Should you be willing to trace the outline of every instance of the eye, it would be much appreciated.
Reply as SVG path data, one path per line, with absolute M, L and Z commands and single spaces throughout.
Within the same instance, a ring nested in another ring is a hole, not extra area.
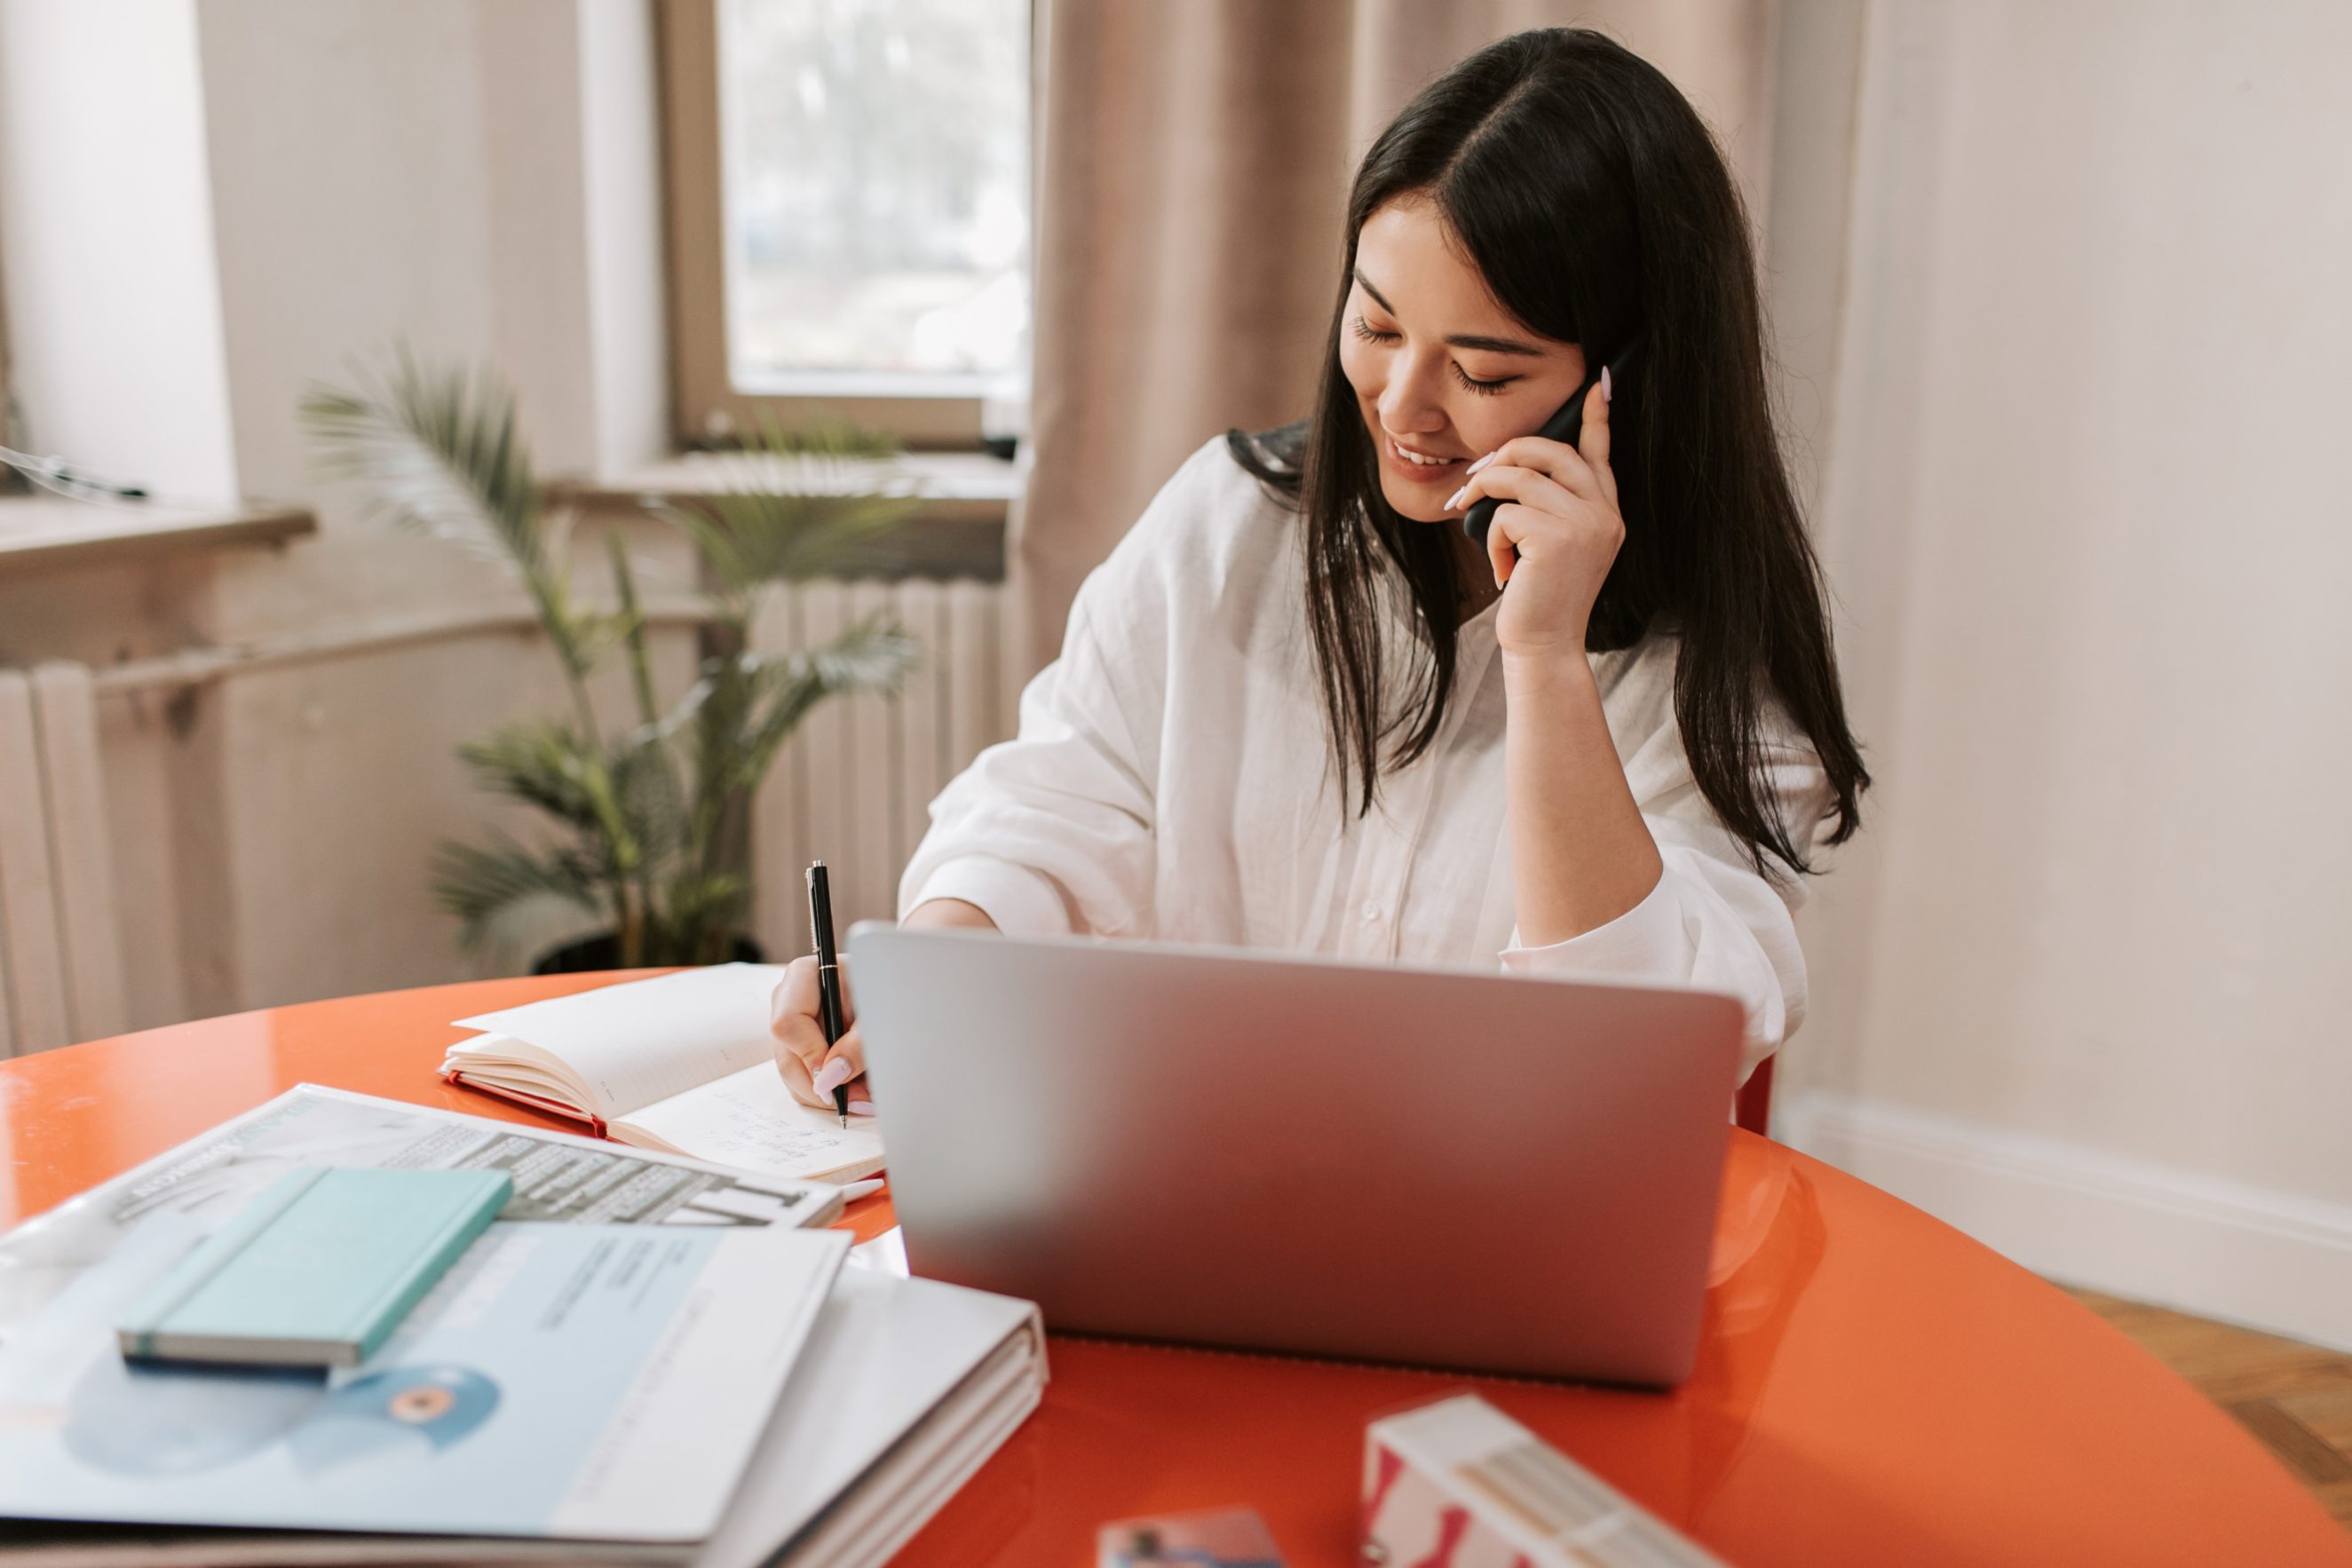
M 1451 366 L 1457 380 L 1465 389 L 1480 395 L 1493 395 L 1518 377 L 1505 377 L 1494 380 L 1482 380 L 1472 377 L 1456 363 Z
M 1470 376 L 1455 363 L 1449 367 L 1459 384 L 1466 390 L 1477 395 L 1492 395 L 1519 378 L 1505 377 L 1494 380 L 1482 380 Z M 1361 340 L 1370 342 L 1386 342 L 1397 340 L 1400 334 L 1392 331 L 1382 331 L 1372 328 L 1363 315 L 1359 314 L 1350 321 L 1350 330 Z

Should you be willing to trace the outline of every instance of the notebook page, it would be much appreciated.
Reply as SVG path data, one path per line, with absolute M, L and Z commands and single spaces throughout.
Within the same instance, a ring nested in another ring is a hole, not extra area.
M 629 1115 L 628 1125 L 691 1157 L 784 1177 L 822 1178 L 857 1165 L 879 1166 L 884 1148 L 875 1117 L 853 1115 L 845 1130 L 835 1112 L 808 1107 L 793 1099 L 771 1061 L 764 1060 L 751 1068 L 696 1088 Z
M 579 1098 L 577 1088 L 567 1078 L 541 1062 L 516 1056 L 516 1051 L 532 1049 L 503 1035 L 478 1035 L 448 1047 L 441 1069 L 465 1071 L 504 1087 L 520 1088 L 571 1104 Z
M 773 1040 L 769 1026 L 772 994 L 784 972 L 782 966 L 736 963 L 686 971 L 649 980 L 623 984 L 457 1020 L 456 1024 L 512 1037 L 536 1047 L 567 1064 L 591 1090 L 594 1101 L 585 1108 L 610 1121 L 706 1082 L 772 1059 Z

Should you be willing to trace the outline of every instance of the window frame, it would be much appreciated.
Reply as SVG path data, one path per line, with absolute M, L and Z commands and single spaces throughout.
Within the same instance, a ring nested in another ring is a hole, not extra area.
M 741 391 L 733 384 L 729 363 L 722 129 L 720 116 L 719 0 L 660 0 L 657 16 L 673 427 L 676 438 L 687 449 L 729 446 L 741 433 L 772 418 L 789 427 L 821 419 L 845 421 L 889 434 L 913 449 L 974 450 L 982 448 L 982 398 L 978 395 L 764 394 Z

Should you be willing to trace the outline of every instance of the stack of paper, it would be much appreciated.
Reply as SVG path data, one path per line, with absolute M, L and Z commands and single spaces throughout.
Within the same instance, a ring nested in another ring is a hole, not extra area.
M 881 1168 L 882 1141 L 871 1116 L 851 1116 L 845 1129 L 835 1113 L 801 1105 L 787 1091 L 774 1065 L 770 1002 L 784 971 L 776 966 L 737 963 L 689 970 L 457 1020 L 483 1033 L 449 1048 L 440 1070 L 450 1081 L 584 1121 L 614 1140 L 778 1176 L 847 1182 Z
M 1047 1374 L 1043 1326 L 1034 1304 L 945 1284 L 851 1268 L 843 1270 L 772 1426 L 751 1465 L 737 1506 L 696 1563 L 710 1568 L 740 1568 L 772 1561 L 796 1568 L 852 1568 L 885 1563 L 967 1481 L 1039 1404 Z
M 25 1562 L 78 1564 L 570 1561 L 794 1565 L 879 1563 L 913 1534 L 1037 1405 L 1045 1373 L 1041 1324 L 1030 1303 L 841 1266 L 846 1235 L 794 1228 L 818 1188 L 747 1182 L 683 1161 L 642 1157 L 575 1139 L 305 1088 L 0 1237 L 0 1542 Z M 321 1143 L 347 1148 L 352 1162 L 511 1169 L 514 1202 L 373 1356 L 336 1373 L 155 1367 L 121 1359 L 108 1326 L 289 1159 L 324 1164 Z

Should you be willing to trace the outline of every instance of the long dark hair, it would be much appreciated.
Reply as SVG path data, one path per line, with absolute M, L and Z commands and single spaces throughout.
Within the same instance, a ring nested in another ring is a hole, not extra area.
M 1522 32 L 1473 54 L 1423 91 L 1374 142 L 1357 174 L 1349 205 L 1346 253 L 1315 413 L 1303 426 L 1232 440 L 1236 457 L 1296 505 L 1303 519 L 1308 617 L 1342 795 L 1370 812 L 1383 772 L 1408 765 L 1433 743 L 1451 692 L 1466 581 L 1447 526 L 1400 519 L 1381 496 L 1376 452 L 1340 362 L 1340 334 L 1360 228 L 1387 202 L 1412 194 L 1433 199 L 1505 309 L 1537 333 L 1583 347 L 1588 363 L 1612 363 L 1639 347 L 1611 403 L 1612 459 L 1626 527 L 1623 544 L 1591 612 L 1588 648 L 1627 648 L 1655 628 L 1679 635 L 1674 700 L 1685 752 L 1701 793 L 1767 873 L 1766 850 L 1797 871 L 1811 869 L 1762 777 L 1764 706 L 1775 698 L 1817 751 L 1834 795 L 1832 844 L 1852 836 L 1868 776 L 1844 715 L 1822 577 L 1774 437 L 1766 378 L 1762 318 L 1745 213 L 1721 155 L 1701 119 L 1659 70 L 1588 29 Z M 1394 692 L 1378 604 L 1383 553 L 1402 574 L 1426 656 Z

